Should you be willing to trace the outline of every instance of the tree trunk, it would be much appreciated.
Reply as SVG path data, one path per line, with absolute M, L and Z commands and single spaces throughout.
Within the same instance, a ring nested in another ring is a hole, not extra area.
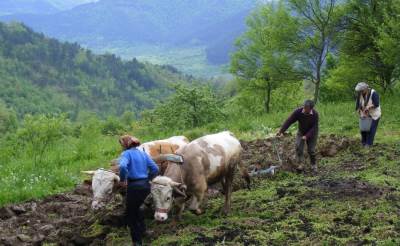
M 314 94 L 314 102 L 316 105 L 319 99 L 320 88 L 321 82 L 321 77 L 322 59 L 322 53 L 318 60 L 317 64 L 316 73 L 315 87 Z
M 265 100 L 264 99 L 264 104 L 266 113 L 270 113 L 270 102 L 271 98 L 272 86 L 270 82 L 267 83 L 267 84 Z

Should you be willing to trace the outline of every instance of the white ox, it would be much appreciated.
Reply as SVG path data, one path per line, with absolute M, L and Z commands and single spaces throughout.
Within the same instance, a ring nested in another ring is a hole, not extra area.
M 171 210 L 174 199 L 178 210 L 178 219 L 180 219 L 184 209 L 185 201 L 187 197 L 191 198 L 189 209 L 197 214 L 201 214 L 200 206 L 209 185 L 217 182 L 221 182 L 224 190 L 225 199 L 224 212 L 228 213 L 230 209 L 233 176 L 236 169 L 239 165 L 243 176 L 249 185 L 250 180 L 246 169 L 240 165 L 240 157 L 242 150 L 239 140 L 234 137 L 232 133 L 226 131 L 216 134 L 205 136 L 195 140 L 177 151 L 177 155 L 183 156 L 183 163 L 169 162 L 168 166 L 163 176 L 156 177 L 152 182 L 151 192 L 156 209 L 154 217 L 159 221 L 164 221 L 168 219 L 168 212 Z

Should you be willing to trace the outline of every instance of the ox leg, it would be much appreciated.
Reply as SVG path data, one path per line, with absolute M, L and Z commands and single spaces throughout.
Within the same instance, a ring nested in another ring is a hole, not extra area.
M 223 187 L 225 195 L 224 211 L 223 211 L 225 215 L 229 214 L 231 206 L 231 201 L 232 189 L 234 173 L 235 168 L 229 168 L 229 169 L 225 177 L 225 181 Z
M 202 212 L 200 208 L 200 206 L 203 200 L 204 196 L 207 191 L 207 183 L 205 179 L 205 178 L 198 182 L 198 183 L 196 187 L 196 190 L 193 195 L 191 201 L 189 208 L 191 211 L 198 215 L 202 214 Z
M 182 221 L 182 215 L 185 208 L 185 198 L 177 198 L 175 201 L 175 210 L 177 214 L 176 218 L 178 221 Z

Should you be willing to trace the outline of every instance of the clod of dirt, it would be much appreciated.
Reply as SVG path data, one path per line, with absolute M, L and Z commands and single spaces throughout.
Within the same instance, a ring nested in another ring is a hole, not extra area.
M 0 208 L 0 219 L 3 220 L 9 219 L 17 215 L 11 210 L 11 209 L 7 207 L 2 207 L 4 208 Z
M 83 227 L 89 227 L 92 223 L 89 219 L 92 215 L 90 207 L 92 194 L 86 195 L 82 195 L 81 191 L 50 196 L 40 201 L 32 201 L 17 205 L 0 208 L 1 215 L 0 226 L 0 245 L 41 245 L 44 243 L 55 243 L 59 245 L 65 245 L 72 242 L 75 235 L 80 235 Z
M 301 163 L 297 163 L 296 157 L 295 136 L 286 135 L 283 137 L 275 137 L 250 141 L 241 141 L 243 149 L 242 158 L 242 164 L 248 168 L 257 164 L 261 166 L 261 168 L 268 168 L 273 165 L 282 165 L 279 170 L 283 170 L 293 172 L 298 172 L 298 168 Z M 317 146 L 318 156 L 318 160 L 322 157 L 332 157 L 352 146 L 357 146 L 358 144 L 357 140 L 352 139 L 345 137 L 333 135 L 323 135 L 319 137 Z M 233 189 L 236 190 L 245 188 L 245 183 L 237 172 L 235 176 Z M 308 159 L 307 151 L 305 147 L 305 159 Z
M 16 215 L 20 215 L 26 213 L 27 211 L 23 206 L 17 205 L 13 205 L 15 206 L 11 206 L 10 208 Z
M 316 188 L 317 190 L 321 190 L 326 193 L 336 198 L 346 198 L 350 197 L 355 198 L 378 198 L 382 196 L 389 191 L 387 189 L 375 186 L 367 182 L 361 181 L 356 179 L 340 180 L 333 180 L 327 179 L 329 180 L 320 180 L 308 182 L 306 185 L 312 188 Z

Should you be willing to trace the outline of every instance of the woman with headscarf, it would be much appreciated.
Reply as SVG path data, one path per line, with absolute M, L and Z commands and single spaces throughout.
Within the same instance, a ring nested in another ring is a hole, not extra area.
M 155 162 L 144 152 L 136 148 L 140 145 L 140 141 L 137 138 L 127 135 L 121 137 L 119 141 L 124 150 L 119 160 L 120 170 L 120 179 L 127 188 L 126 210 L 127 222 L 133 243 L 136 246 L 142 245 L 142 235 L 146 232 L 146 228 L 143 215 L 140 208 L 146 198 L 150 193 L 150 185 L 149 181 L 157 175 L 159 170 Z
M 379 121 L 381 117 L 381 111 L 379 95 L 374 89 L 370 88 L 368 84 L 364 82 L 359 82 L 354 90 L 358 93 L 356 101 L 356 110 L 361 118 L 366 118 L 370 117 L 372 120 L 371 126 L 369 130 L 361 131 L 361 142 L 364 147 L 369 147 L 373 145 L 374 139 L 377 129 Z

